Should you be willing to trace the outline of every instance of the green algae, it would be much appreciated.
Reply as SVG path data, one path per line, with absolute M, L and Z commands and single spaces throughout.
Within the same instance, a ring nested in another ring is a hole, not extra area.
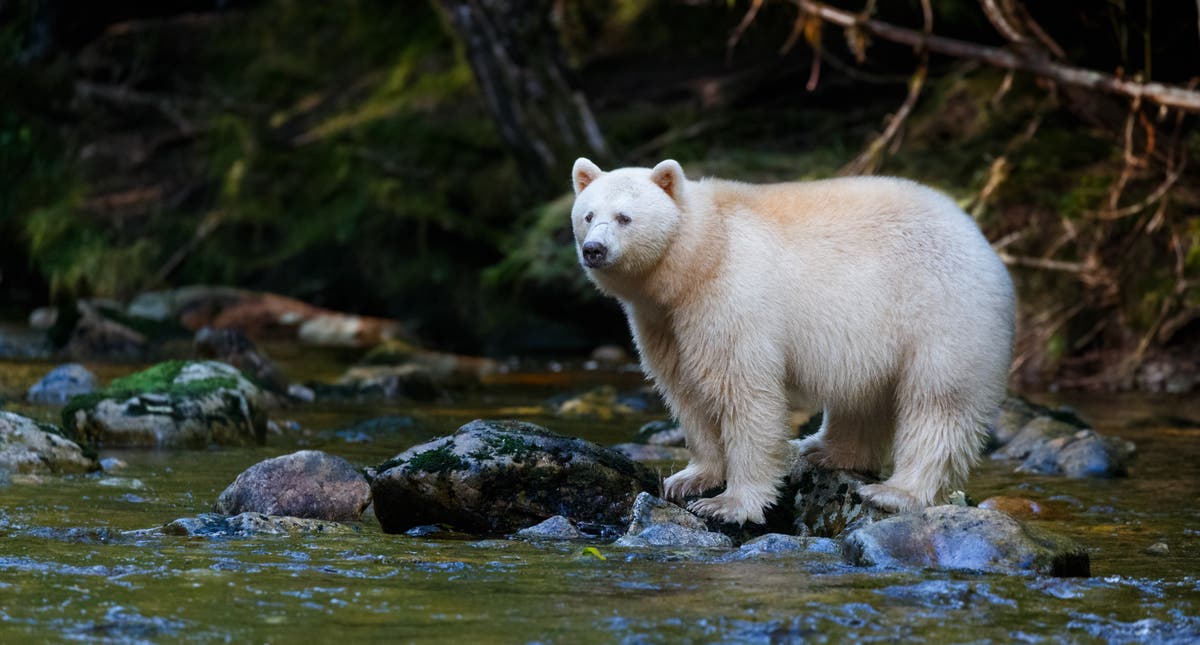
M 470 465 L 467 461 L 453 452 L 453 443 L 448 441 L 435 448 L 416 454 L 407 461 L 411 469 L 432 473 L 443 473 L 469 469 Z

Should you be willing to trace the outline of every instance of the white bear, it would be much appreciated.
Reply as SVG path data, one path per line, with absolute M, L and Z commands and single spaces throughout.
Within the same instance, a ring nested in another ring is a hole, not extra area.
M 593 284 L 623 305 L 644 368 L 683 427 L 692 458 L 688 466 L 665 480 L 666 495 L 678 499 L 725 484 L 724 493 L 691 502 L 690 510 L 732 523 L 762 522 L 788 469 L 789 395 L 796 394 L 824 407 L 824 426 L 802 444 L 804 453 L 826 467 L 879 472 L 892 462 L 890 478 L 860 490 L 865 500 L 887 510 L 912 510 L 933 504 L 951 487 L 961 486 L 979 453 L 985 429 L 1005 391 L 1014 335 L 1015 295 L 1007 270 L 973 221 L 946 196 L 914 182 L 895 178 L 865 177 L 760 185 L 713 179 L 688 180 L 678 162 L 666 160 L 652 168 L 624 168 L 605 173 L 583 157 L 574 164 L 572 224 L 580 261 Z

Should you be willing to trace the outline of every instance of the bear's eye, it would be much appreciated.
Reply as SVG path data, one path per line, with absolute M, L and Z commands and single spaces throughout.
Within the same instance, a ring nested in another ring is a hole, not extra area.
M 594 215 L 594 213 L 590 212 L 584 217 L 584 221 L 588 223 L 592 222 Z
M 632 221 L 630 217 L 623 213 L 619 213 L 615 218 L 617 222 L 621 225 L 628 225 Z

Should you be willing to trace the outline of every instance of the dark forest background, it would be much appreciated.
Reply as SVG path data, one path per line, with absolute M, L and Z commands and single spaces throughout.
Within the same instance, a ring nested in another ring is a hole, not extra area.
M 400 319 L 424 343 L 452 351 L 493 354 L 583 353 L 601 342 L 629 343 L 619 311 L 594 293 L 577 266 L 567 226 L 570 162 L 584 154 L 606 167 L 679 159 L 691 176 L 712 175 L 754 181 L 796 180 L 866 172 L 910 176 L 952 194 L 977 220 L 1011 267 L 1022 301 L 1015 381 L 1024 387 L 1159 388 L 1200 364 L 1200 193 L 1194 88 L 1200 79 L 1200 22 L 1193 2 L 961 0 L 832 3 L 859 18 L 849 27 L 815 13 L 811 2 L 720 0 L 529 1 L 237 0 L 130 2 L 0 0 L 0 307 L 6 317 L 23 317 L 32 307 L 87 297 L 127 299 L 143 291 L 195 284 L 228 284 L 289 295 L 332 309 Z M 983 57 L 897 43 L 866 25 L 868 19 L 1004 53 L 1033 71 L 1010 71 Z M 1148 91 L 1125 92 L 1054 75 L 1057 68 L 1095 71 Z

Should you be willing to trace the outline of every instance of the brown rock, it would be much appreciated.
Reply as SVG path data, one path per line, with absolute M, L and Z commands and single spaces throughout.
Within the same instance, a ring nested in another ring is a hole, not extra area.
M 250 511 L 275 516 L 286 516 L 335 521 L 357 521 L 371 500 L 370 487 L 364 475 L 344 459 L 318 451 L 302 451 L 259 462 L 240 474 L 218 499 L 214 511 L 231 516 Z

